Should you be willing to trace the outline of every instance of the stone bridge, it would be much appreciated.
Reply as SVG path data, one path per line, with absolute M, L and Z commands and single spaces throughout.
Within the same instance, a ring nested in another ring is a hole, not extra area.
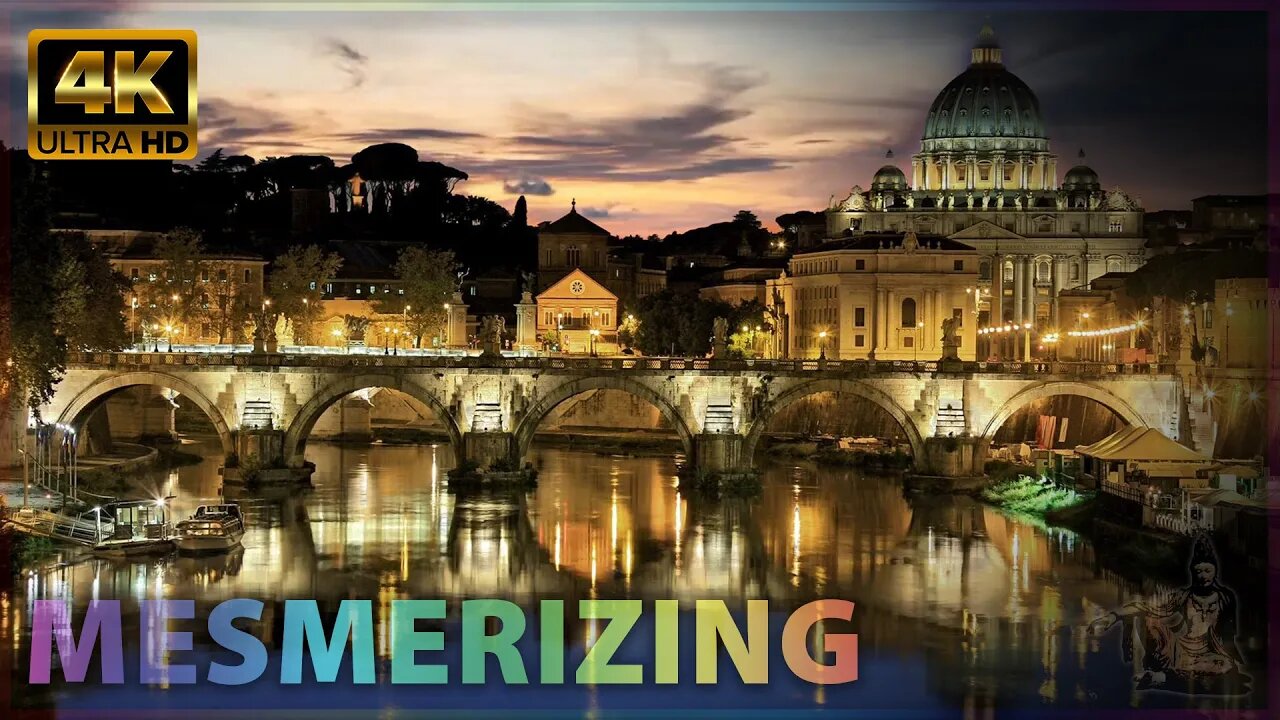
M 456 458 L 486 465 L 500 459 L 522 461 L 539 425 L 560 403 L 589 390 L 610 389 L 628 392 L 654 405 L 681 437 L 687 465 L 716 474 L 750 469 L 754 451 L 771 417 L 795 401 L 826 390 L 857 395 L 877 404 L 899 423 L 913 451 L 917 472 L 950 476 L 980 474 L 988 443 L 1005 420 L 1027 404 L 1052 395 L 1078 395 L 1103 403 L 1129 424 L 1156 428 L 1176 439 L 1185 433 L 1183 388 L 1172 368 L 1106 364 L 702 359 L 324 355 L 153 353 L 75 353 L 52 401 L 41 412 L 42 421 L 81 427 L 96 408 L 114 393 L 134 386 L 158 386 L 178 393 L 203 410 L 218 430 L 229 464 L 255 459 L 259 466 L 303 467 L 307 436 L 325 410 L 344 397 L 367 388 L 391 388 L 414 398 L 438 417 L 448 432 Z

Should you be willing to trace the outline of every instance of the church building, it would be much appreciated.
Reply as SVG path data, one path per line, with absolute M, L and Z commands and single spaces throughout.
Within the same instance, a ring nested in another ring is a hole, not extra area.
M 891 161 L 874 174 L 868 190 L 855 185 L 843 200 L 834 199 L 826 212 L 828 244 L 837 239 L 895 235 L 899 244 L 905 233 L 947 239 L 947 246 L 973 248 L 979 324 L 1031 323 L 1037 332 L 1049 332 L 1070 321 L 1059 313 L 1057 296 L 1063 290 L 1088 288 L 1093 280 L 1107 273 L 1134 271 L 1146 261 L 1141 203 L 1118 187 L 1105 191 L 1097 173 L 1080 159 L 1058 182 L 1058 157 L 1052 152 L 1039 101 L 1031 89 L 1004 66 L 1001 49 L 990 26 L 983 28 L 971 53 L 969 66 L 944 87 L 928 109 L 919 152 L 912 156 L 908 174 Z M 814 311 L 802 295 L 784 309 L 791 318 L 806 317 Z M 790 275 L 811 259 L 802 254 L 792 259 Z M 842 273 L 847 262 L 834 263 Z

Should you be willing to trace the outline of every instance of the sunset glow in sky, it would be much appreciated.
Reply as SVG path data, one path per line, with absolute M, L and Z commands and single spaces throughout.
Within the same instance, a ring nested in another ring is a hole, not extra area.
M 459 191 L 489 197 L 510 208 L 519 194 L 527 194 L 532 222 L 559 217 L 576 197 L 579 208 L 615 233 L 663 234 L 728 218 L 745 207 L 768 221 L 781 212 L 821 208 L 856 183 L 866 187 L 889 147 L 908 171 L 930 101 L 968 62 L 968 49 L 984 19 L 991 20 L 1004 47 L 1006 64 L 1038 94 L 1062 174 L 1083 147 L 1106 188 L 1121 184 L 1150 210 L 1187 208 L 1198 194 L 1265 192 L 1265 23 L 1244 13 L 1200 14 L 909 12 L 838 10 L 816 12 L 426 11 L 255 11 L 235 2 L 221 6 L 97 3 L 90 12 L 15 14 L 9 28 L 11 108 L 5 143 L 24 138 L 25 97 L 14 91 L 25 75 L 25 34 L 32 27 L 192 27 L 199 37 L 200 154 L 216 149 L 255 156 L 321 152 L 342 163 L 369 143 L 397 141 L 471 174 Z

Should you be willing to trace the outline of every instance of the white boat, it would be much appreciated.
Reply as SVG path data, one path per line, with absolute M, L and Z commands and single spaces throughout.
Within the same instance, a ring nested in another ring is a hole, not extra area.
M 199 506 L 191 517 L 177 524 L 174 542 L 181 552 L 225 552 L 239 545 L 244 532 L 243 518 L 238 504 L 232 503 Z

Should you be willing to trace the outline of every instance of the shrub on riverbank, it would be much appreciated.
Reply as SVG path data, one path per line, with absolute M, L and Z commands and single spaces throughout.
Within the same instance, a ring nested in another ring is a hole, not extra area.
M 1020 474 L 1015 478 L 994 484 L 983 491 L 982 496 L 984 500 L 1009 511 L 1043 516 L 1047 513 L 1073 507 L 1085 502 L 1086 496 L 1072 489 L 1059 486 L 1051 481 Z

